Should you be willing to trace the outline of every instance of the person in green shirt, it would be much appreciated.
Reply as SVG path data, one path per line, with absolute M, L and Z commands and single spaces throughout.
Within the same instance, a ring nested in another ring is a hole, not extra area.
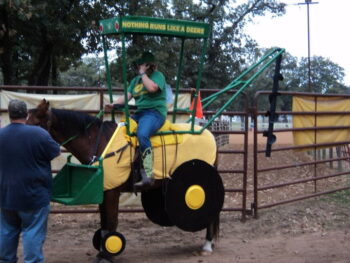
M 146 186 L 152 186 L 154 182 L 153 173 L 153 153 L 150 138 L 164 123 L 167 115 L 166 92 L 166 83 L 164 75 L 159 71 L 157 69 L 154 55 L 150 52 L 144 52 L 140 58 L 136 60 L 138 75 L 132 79 L 128 88 L 127 99 L 129 100 L 134 97 L 137 110 L 131 117 L 138 123 L 137 132 L 136 131 L 144 169 L 141 170 L 142 181 L 135 183 L 135 188 L 142 188 Z M 105 109 L 110 109 L 118 107 L 117 105 L 125 104 L 125 97 L 121 95 L 114 104 L 107 104 Z

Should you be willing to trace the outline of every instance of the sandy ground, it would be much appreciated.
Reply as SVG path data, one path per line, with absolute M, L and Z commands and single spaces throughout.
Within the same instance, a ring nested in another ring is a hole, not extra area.
M 202 256 L 198 254 L 206 231 L 192 233 L 184 232 L 174 227 L 167 228 L 154 225 L 142 214 L 122 214 L 120 220 L 119 231 L 123 233 L 128 241 L 124 253 L 115 258 L 114 262 L 126 263 L 137 262 L 192 262 L 215 262 L 219 263 L 230 262 L 283 262 L 300 263 L 313 262 L 317 263 L 342 262 L 350 262 L 350 224 L 349 219 L 350 213 L 348 205 L 340 205 L 330 199 L 323 198 L 310 200 L 262 211 L 259 219 L 250 218 L 243 224 L 236 213 L 222 212 L 220 238 L 216 244 L 213 255 Z M 46 263 L 93 262 L 96 251 L 92 248 L 91 241 L 93 232 L 98 226 L 98 216 L 93 214 L 79 215 L 70 215 L 56 214 L 50 216 L 49 235 L 45 245 Z

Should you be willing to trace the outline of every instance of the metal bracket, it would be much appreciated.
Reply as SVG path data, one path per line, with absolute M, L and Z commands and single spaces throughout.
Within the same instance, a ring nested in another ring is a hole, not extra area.
M 279 81 L 283 81 L 283 77 L 280 72 L 281 66 L 282 55 L 279 55 L 276 60 L 275 71 L 273 79 L 273 85 L 272 92 L 269 97 L 270 106 L 270 110 L 267 112 L 267 116 L 269 116 L 269 123 L 268 130 L 263 133 L 263 136 L 268 138 L 267 139 L 265 154 L 266 158 L 271 156 L 271 152 L 272 144 L 276 142 L 276 137 L 273 133 L 274 127 L 274 122 L 278 119 L 278 115 L 276 114 L 276 110 L 277 98 L 280 94 L 278 93 L 279 85 Z

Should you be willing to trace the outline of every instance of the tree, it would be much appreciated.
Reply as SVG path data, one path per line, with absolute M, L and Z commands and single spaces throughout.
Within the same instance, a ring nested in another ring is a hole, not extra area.
M 105 64 L 102 58 L 91 57 L 87 57 L 82 59 L 82 61 L 75 67 L 71 67 L 65 72 L 61 73 L 58 82 L 60 86 L 64 86 L 69 87 L 73 86 L 90 87 L 99 86 L 105 82 L 105 73 L 103 65 Z
M 213 24 L 213 31 L 208 51 L 206 72 L 202 84 L 207 87 L 219 88 L 227 84 L 233 73 L 239 69 L 240 65 L 245 59 L 245 52 L 255 47 L 256 43 L 243 33 L 244 25 L 256 16 L 260 16 L 269 12 L 281 15 L 284 11 L 284 4 L 277 4 L 275 0 L 251 0 L 239 5 L 233 0 L 204 0 L 196 2 L 185 0 L 162 1 L 156 0 L 137 1 L 79 0 L 55 0 L 49 1 L 35 0 L 0 0 L 0 66 L 3 74 L 4 84 L 15 84 L 26 83 L 32 85 L 58 85 L 58 75 L 72 66 L 76 66 L 84 54 L 100 52 L 102 47 L 97 28 L 98 20 L 118 15 L 142 15 L 169 18 L 186 19 L 209 22 Z M 134 58 L 144 49 L 159 50 L 158 55 L 161 62 L 161 67 L 172 81 L 176 73 L 176 59 L 180 44 L 172 38 L 159 39 L 134 35 L 128 39 L 127 50 L 130 60 Z M 198 44 L 189 41 L 186 45 L 187 51 L 183 79 L 183 86 L 193 86 L 196 80 L 198 61 Z M 115 41 L 113 39 L 107 44 L 112 47 Z M 162 50 L 158 47 L 168 47 Z M 119 53 L 119 47 L 115 47 Z
M 56 85 L 59 72 L 66 71 L 71 65 L 75 65 L 79 61 L 83 54 L 96 50 L 97 46 L 96 41 L 96 32 L 97 26 L 92 23 L 106 16 L 111 16 L 115 9 L 110 7 L 109 0 L 102 4 L 100 1 L 79 0 L 81 1 L 69 0 L 35 1 L 31 0 L 24 1 L 16 0 L 9 1 L 2 0 L 0 4 L 0 66 L 3 74 L 4 84 L 16 84 L 25 83 L 31 85 Z M 85 45 L 84 40 L 88 40 L 88 45 Z
M 347 87 L 343 84 L 344 78 L 344 69 L 335 63 L 326 58 L 320 56 L 311 57 L 311 86 L 314 90 L 315 93 L 333 93 L 338 94 L 343 93 L 347 93 Z M 297 58 L 286 52 L 282 56 L 281 72 L 284 78 L 280 83 L 280 91 L 301 92 L 309 92 L 308 83 L 308 58 Z M 259 90 L 271 90 L 273 81 L 274 67 L 270 67 L 254 81 L 250 88 L 246 91 L 252 103 L 255 93 Z M 277 106 L 279 110 L 286 111 L 291 109 L 292 102 L 290 96 L 282 96 L 284 97 L 279 97 Z M 259 109 L 267 110 L 269 105 L 267 99 L 260 101 Z M 268 50 L 261 50 L 256 52 L 257 56 L 260 56 Z
M 335 63 L 326 58 L 320 56 L 316 56 L 311 58 L 311 87 L 314 93 L 342 93 L 346 92 L 347 87 L 343 84 L 344 78 L 344 69 Z M 301 81 L 301 89 L 307 91 L 306 87 L 308 86 L 308 79 L 307 75 L 308 71 L 308 63 L 307 58 L 302 58 L 299 65 Z

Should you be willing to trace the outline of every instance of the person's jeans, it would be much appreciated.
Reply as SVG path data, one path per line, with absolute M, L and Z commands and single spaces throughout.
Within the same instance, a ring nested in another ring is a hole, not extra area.
M 50 206 L 46 206 L 37 210 L 23 211 L 0 209 L 0 263 L 13 263 L 17 262 L 17 250 L 20 234 L 22 232 L 24 263 L 44 263 L 44 258 L 42 249 L 46 237 L 48 216 L 50 210 Z
M 151 147 L 150 137 L 158 131 L 164 123 L 165 121 L 165 117 L 160 114 L 157 110 L 147 109 L 148 110 L 143 110 L 132 116 L 133 119 L 138 123 L 137 132 L 137 137 L 139 142 L 141 154 L 142 153 L 148 148 Z

